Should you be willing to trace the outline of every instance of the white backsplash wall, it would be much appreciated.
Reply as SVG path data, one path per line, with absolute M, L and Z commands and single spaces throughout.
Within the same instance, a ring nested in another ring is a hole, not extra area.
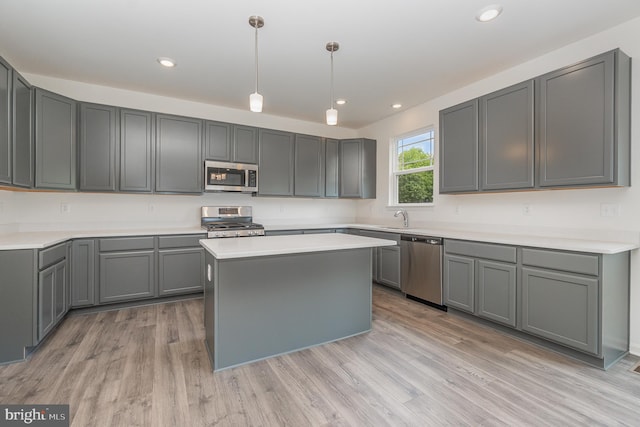
M 568 190 L 511 192 L 507 193 L 456 195 L 441 195 L 437 193 L 438 179 L 436 167 L 434 207 L 408 208 L 410 222 L 415 226 L 433 224 L 495 231 L 551 234 L 586 238 L 637 241 L 640 228 L 640 62 L 640 18 L 626 23 L 475 83 L 361 129 L 360 136 L 376 139 L 378 143 L 377 156 L 377 200 L 358 202 L 357 222 L 400 224 L 400 220 L 393 217 L 395 207 L 388 207 L 390 154 L 389 143 L 394 137 L 428 126 L 434 126 L 438 137 L 438 114 L 440 110 L 613 49 L 619 48 L 632 58 L 632 187 Z M 635 250 L 631 256 L 631 351 L 640 356 L 640 251 Z

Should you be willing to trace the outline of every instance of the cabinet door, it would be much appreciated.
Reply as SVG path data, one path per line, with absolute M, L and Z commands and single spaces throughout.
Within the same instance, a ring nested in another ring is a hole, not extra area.
M 67 261 L 65 260 L 55 265 L 55 279 L 54 290 L 55 296 L 54 311 L 55 323 L 57 323 L 63 318 L 67 311 L 68 307 L 68 300 Z
M 154 251 L 132 251 L 130 252 L 123 252 L 101 253 L 99 257 L 99 275 L 100 303 L 104 303 L 133 300 L 154 297 L 156 293 L 155 288 L 155 274 Z
M 480 136 L 481 158 L 480 168 L 481 178 L 481 189 L 486 190 L 522 188 L 532 188 L 534 184 L 534 87 L 533 79 L 520 84 L 498 91 L 480 98 Z
M 32 122 L 33 114 L 32 88 L 25 79 L 13 69 L 13 84 L 12 88 L 13 94 L 13 134 L 12 138 L 13 142 L 12 146 L 13 150 L 13 185 L 23 187 L 31 188 L 34 184 L 34 156 L 33 133 L 33 126 Z
M 121 191 L 136 192 L 151 192 L 153 188 L 153 140 L 152 113 L 140 111 L 122 109 L 120 113 L 120 172 L 119 186 Z
M 400 254 L 400 247 L 380 247 L 378 250 L 378 274 L 379 282 L 392 287 L 400 289 L 400 267 L 401 263 Z
M 512 327 L 516 327 L 516 265 L 494 262 L 483 260 L 477 260 L 478 276 L 478 300 L 477 315 Z
M 232 124 L 212 121 L 205 121 L 205 140 L 204 144 L 205 154 L 205 160 L 231 161 L 232 155 L 232 143 L 233 131 Z
M 440 111 L 440 126 L 439 130 L 440 136 L 440 193 L 465 192 L 478 191 L 478 100 L 474 99 L 459 105 Z
M 204 286 L 204 248 L 185 248 L 181 249 L 160 250 L 158 259 L 159 265 L 159 272 L 158 276 L 160 296 L 176 294 L 202 291 Z
M 258 128 L 239 125 L 233 125 L 233 142 L 232 146 L 233 150 L 232 161 L 238 163 L 258 164 Z
M 271 196 L 293 196 L 294 160 L 294 135 L 290 133 L 264 129 L 260 129 L 260 151 L 259 190 L 257 194 Z
M 445 255 L 443 259 L 444 263 L 444 301 L 445 305 L 467 312 L 475 313 L 475 287 L 474 260 L 470 258 L 451 255 Z
M 38 328 L 38 341 L 41 341 L 54 326 L 56 321 L 54 303 L 55 305 L 55 290 L 56 272 L 57 264 L 47 268 L 39 273 L 38 288 L 38 318 L 37 322 Z
M 614 106 L 614 51 L 563 69 L 542 76 L 538 79 L 539 95 L 539 130 L 538 134 L 539 156 L 539 185 L 543 187 L 582 184 L 606 184 L 614 182 L 614 117 L 616 113 Z
M 334 139 L 326 139 L 325 144 L 325 197 L 338 197 L 339 193 L 339 141 Z
M 379 265 L 380 255 L 379 257 L 380 248 L 372 248 L 372 281 L 376 282 L 376 283 L 380 281 L 379 270 Z M 359 230 L 359 233 L 354 233 L 365 237 L 380 238 L 385 238 L 385 233 L 366 231 L 368 230 Z
M 316 136 L 300 135 L 295 135 L 295 141 L 294 192 L 295 196 L 299 196 L 320 197 L 324 196 L 324 187 L 325 159 L 324 142 L 322 138 Z
M 202 171 L 203 167 L 201 154 L 202 150 L 202 120 L 158 114 L 156 118 L 156 192 L 183 193 L 202 193 L 203 189 Z
M 71 267 L 71 281 L 70 285 L 71 291 L 71 307 L 91 306 L 95 304 L 95 298 L 94 294 L 95 284 L 95 242 L 91 239 L 85 240 L 74 240 L 72 244 Z
M 76 101 L 51 92 L 36 88 L 35 103 L 36 116 L 35 125 L 35 155 L 36 159 L 35 184 L 36 188 L 68 189 L 72 190 L 76 189 Z
M 340 141 L 339 164 L 339 196 L 343 198 L 376 198 L 376 141 L 367 139 L 349 139 Z
M 117 141 L 117 109 L 114 107 L 101 105 L 82 103 L 80 107 L 79 148 L 80 190 L 89 191 L 116 191 L 117 187 L 116 180 L 116 171 L 117 159 L 116 155 Z
M 12 171 L 11 128 L 12 124 L 11 119 L 11 111 L 12 69 L 9 64 L 0 57 L 0 183 L 12 184 Z
M 593 354 L 599 354 L 598 329 L 598 279 L 594 277 L 587 277 L 534 268 L 522 267 L 522 329 L 528 332 L 570 347 Z

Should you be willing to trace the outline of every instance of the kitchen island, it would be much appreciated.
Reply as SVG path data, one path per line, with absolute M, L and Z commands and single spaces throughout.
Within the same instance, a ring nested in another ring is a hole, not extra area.
M 206 249 L 204 312 L 206 344 L 215 371 L 341 339 L 367 332 L 371 329 L 371 248 L 396 245 L 395 241 L 337 233 L 331 234 L 283 236 L 200 240 L 201 245 Z

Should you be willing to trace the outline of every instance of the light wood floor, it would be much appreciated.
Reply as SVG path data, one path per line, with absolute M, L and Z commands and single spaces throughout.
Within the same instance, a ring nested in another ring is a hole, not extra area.
M 640 359 L 630 356 L 605 372 L 409 300 L 383 288 L 374 287 L 374 330 L 361 336 L 213 374 L 203 342 L 202 300 L 193 300 L 93 314 L 69 316 L 49 340 L 26 362 L 0 367 L 0 403 L 70 403 L 72 426 L 195 426 L 206 425 L 233 426 L 360 426 L 521 425 L 544 426 L 640 425 L 640 374 L 631 371 Z

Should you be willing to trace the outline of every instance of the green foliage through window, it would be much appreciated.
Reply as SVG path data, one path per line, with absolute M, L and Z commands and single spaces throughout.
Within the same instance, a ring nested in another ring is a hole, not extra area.
M 394 177 L 396 185 L 396 203 L 403 204 L 411 204 L 432 203 L 433 201 L 434 132 L 432 129 L 423 133 L 397 140 L 395 145 L 397 158 L 394 167 Z

